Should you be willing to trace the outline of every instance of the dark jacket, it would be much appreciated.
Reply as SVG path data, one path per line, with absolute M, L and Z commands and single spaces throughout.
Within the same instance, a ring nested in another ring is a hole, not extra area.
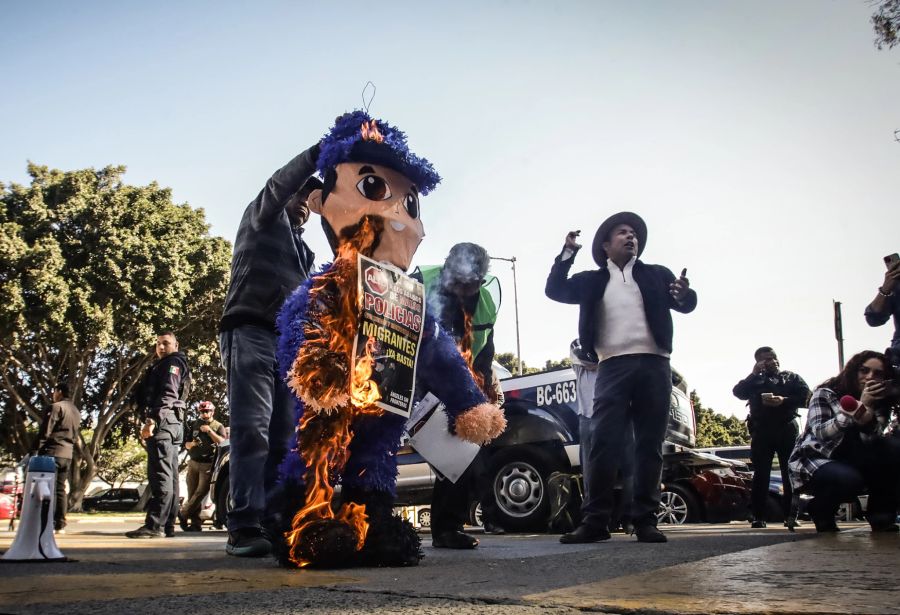
M 569 271 L 574 261 L 574 255 L 567 260 L 562 260 L 562 252 L 556 258 L 549 274 L 545 288 L 546 297 L 562 303 L 580 305 L 578 332 L 582 348 L 594 349 L 599 317 L 598 311 L 610 276 L 610 270 L 605 266 L 595 270 L 581 272 L 569 277 Z M 686 313 L 693 311 L 697 303 L 697 295 L 691 288 L 680 305 L 670 294 L 669 287 L 676 279 L 673 273 L 664 266 L 647 264 L 637 259 L 632 270 L 633 277 L 639 287 L 649 328 L 657 345 L 667 352 L 672 353 L 673 323 L 670 310 Z
M 136 398 L 142 411 L 140 415 L 142 419 L 150 418 L 159 423 L 161 418 L 166 418 L 170 422 L 181 422 L 186 405 L 185 401 L 189 395 L 191 378 L 186 356 L 182 351 L 176 351 L 156 361 L 149 367 L 136 392 Z
M 881 312 L 877 312 L 871 309 L 871 304 L 867 306 L 864 315 L 867 323 L 871 326 L 875 327 L 883 325 L 892 317 L 894 326 L 894 334 L 890 346 L 893 362 L 900 362 L 900 300 L 896 291 L 894 294 L 886 298 L 886 304 L 885 311 Z
M 73 452 L 75 448 L 80 449 L 79 431 L 81 420 L 80 410 L 69 400 L 65 399 L 51 405 L 48 410 L 41 425 L 37 451 L 39 455 L 45 455 L 69 459 L 73 459 Z
M 291 198 L 315 172 L 319 149 L 317 145 L 298 155 L 271 177 L 255 200 L 248 205 L 239 226 L 234 247 L 230 282 L 219 330 L 227 331 L 243 325 L 257 325 L 274 331 L 276 314 L 292 291 L 307 278 L 313 265 L 314 255 L 302 239 L 302 228 L 295 231 L 284 208 Z
M 797 374 L 787 371 L 781 371 L 774 375 L 752 374 L 735 385 L 732 393 L 739 399 L 749 401 L 750 410 L 749 419 L 750 432 L 761 429 L 777 429 L 791 422 L 799 415 L 798 408 L 806 408 L 810 391 L 804 380 Z M 765 406 L 762 402 L 761 393 L 769 393 L 786 398 L 780 406 Z

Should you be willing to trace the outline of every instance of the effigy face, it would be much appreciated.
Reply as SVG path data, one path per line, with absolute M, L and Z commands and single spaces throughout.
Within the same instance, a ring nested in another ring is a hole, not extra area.
M 358 224 L 365 216 L 381 217 L 384 221 L 384 227 L 371 257 L 376 260 L 389 263 L 403 270 L 407 270 L 418 247 L 424 236 L 424 229 L 420 216 L 419 193 L 412 181 L 402 174 L 385 166 L 364 162 L 346 162 L 335 165 L 336 179 L 334 186 L 322 203 L 322 190 L 316 190 L 310 195 L 309 204 L 311 210 L 323 216 L 340 237 L 343 230 Z

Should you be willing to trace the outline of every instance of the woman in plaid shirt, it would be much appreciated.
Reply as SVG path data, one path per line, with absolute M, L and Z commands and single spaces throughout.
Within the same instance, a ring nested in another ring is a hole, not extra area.
M 894 373 L 883 353 L 864 351 L 851 358 L 839 375 L 826 381 L 813 392 L 810 402 L 806 428 L 798 439 L 789 461 L 792 485 L 795 489 L 815 495 L 808 508 L 818 532 L 838 532 L 835 517 L 839 503 L 850 501 L 867 489 L 869 494 L 867 517 L 873 531 L 899 531 L 895 522 L 897 511 L 897 492 L 900 485 L 900 437 L 890 429 L 891 406 L 898 401 L 889 395 L 889 385 Z M 855 412 L 848 412 L 841 409 L 840 399 L 847 394 L 860 402 Z

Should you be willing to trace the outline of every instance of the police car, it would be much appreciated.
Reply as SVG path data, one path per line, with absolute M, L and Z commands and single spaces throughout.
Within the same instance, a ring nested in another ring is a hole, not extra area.
M 576 379 L 571 367 L 515 377 L 501 374 L 501 383 L 506 399 L 504 406 L 508 427 L 502 435 L 485 447 L 498 511 L 498 524 L 510 531 L 544 531 L 551 511 L 547 480 L 555 472 L 579 473 L 580 469 Z M 681 523 L 695 521 L 720 522 L 746 518 L 749 492 L 747 479 L 734 471 L 729 463 L 712 455 L 693 452 L 696 429 L 694 415 L 683 378 L 673 370 L 673 386 L 671 395 L 668 431 L 664 450 L 663 495 L 659 518 L 662 523 Z M 398 505 L 420 506 L 430 504 L 434 472 L 414 449 L 405 447 L 399 452 Z M 472 494 L 470 522 L 478 524 L 478 507 Z M 427 521 L 429 510 L 419 509 L 420 522 Z

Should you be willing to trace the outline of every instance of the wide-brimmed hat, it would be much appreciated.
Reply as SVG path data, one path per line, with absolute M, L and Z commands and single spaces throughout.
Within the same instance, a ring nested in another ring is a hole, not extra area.
M 608 257 L 602 243 L 608 241 L 608 236 L 615 227 L 621 224 L 627 224 L 634 230 L 637 236 L 638 244 L 638 249 L 637 256 L 640 257 L 646 245 L 647 237 L 647 228 L 646 224 L 641 217 L 632 212 L 619 212 L 609 217 L 601 224 L 596 233 L 593 241 L 592 250 L 593 257 L 596 263 L 601 266 L 606 264 Z

